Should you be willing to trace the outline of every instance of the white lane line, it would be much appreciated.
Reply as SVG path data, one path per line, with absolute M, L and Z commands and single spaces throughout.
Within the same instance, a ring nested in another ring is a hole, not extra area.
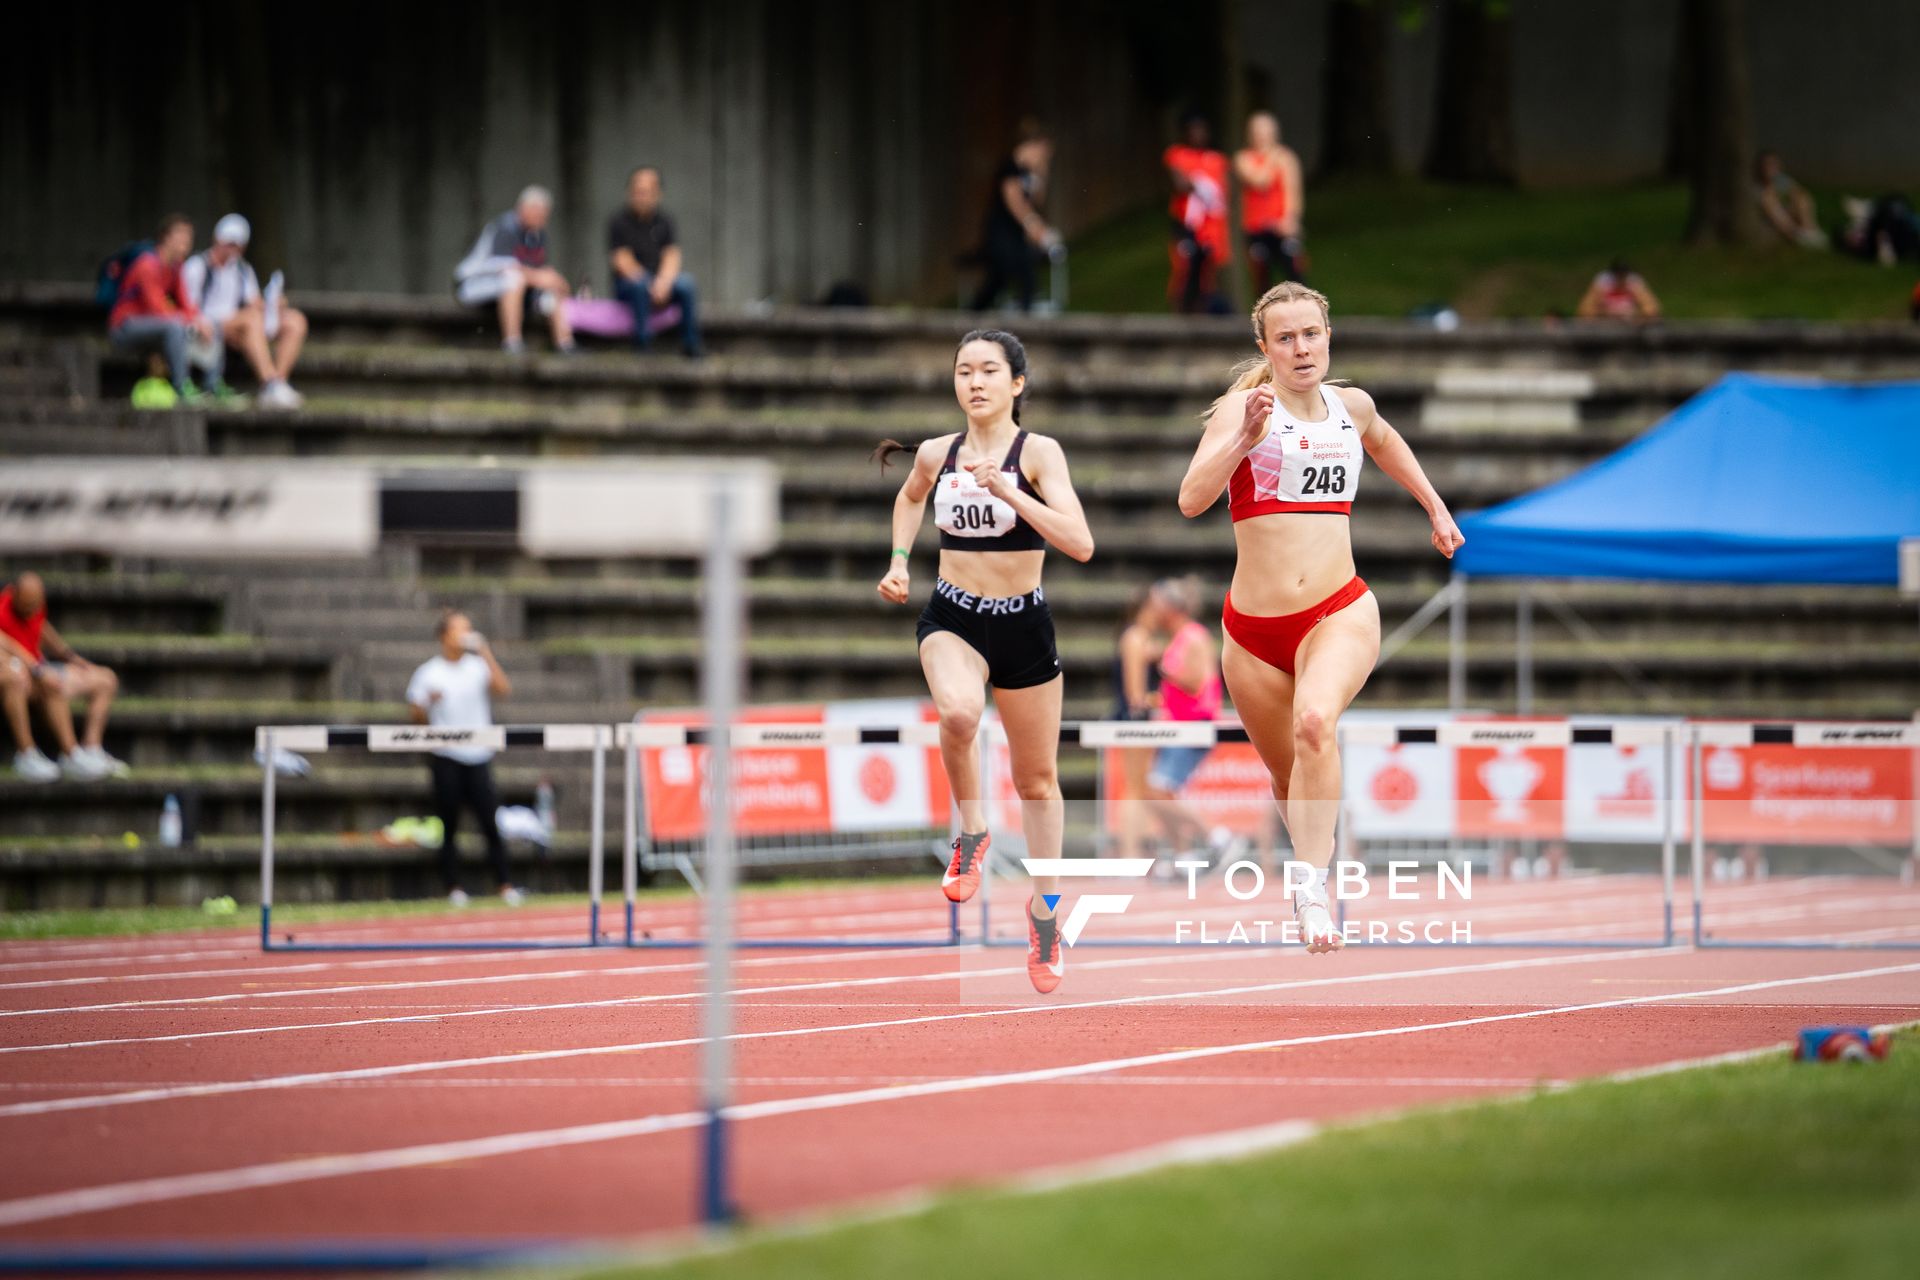
M 0 943 L 0 956 L 33 958 L 0 964 L 0 972 L 26 967 L 147 962 L 160 960 L 258 957 L 258 946 L 235 946 L 249 936 L 229 929 L 198 935 L 174 933 L 125 938 L 31 939 Z M 351 921 L 276 922 L 276 932 L 292 930 L 313 939 L 340 941 L 393 938 L 397 926 L 418 937 L 483 934 L 499 939 L 553 936 L 557 930 L 578 930 L 583 938 L 589 911 L 584 903 L 576 907 L 534 908 L 516 912 L 486 912 L 461 920 L 444 915 Z M 912 901 L 913 886 L 892 889 L 814 894 L 743 895 L 741 909 L 742 920 L 769 921 L 818 917 L 828 908 L 835 912 L 898 909 Z M 637 902 L 638 922 L 650 926 L 655 922 L 678 924 L 700 917 L 696 898 Z M 602 903 L 602 924 L 617 918 L 624 905 L 616 897 Z M 944 911 L 944 902 L 924 906 L 919 917 Z M 156 946 L 185 949 L 153 952 Z
M 302 1158 L 185 1175 L 172 1175 L 47 1194 L 0 1202 L 0 1228 L 133 1206 L 339 1177 L 603 1142 L 693 1128 L 707 1119 L 701 1111 L 676 1113 L 331 1156 Z M 1185 1049 L 1043 1068 L 732 1105 L 721 1111 L 726 1120 L 739 1122 L 863 1106 L 884 1102 L 979 1091 L 1293 1047 L 1384 1038 L 1674 1001 L 1703 999 L 1792 986 L 1838 982 L 1920 971 L 1920 963 L 1727 986 L 1421 1023 Z
M 1545 1087 L 1567 1082 L 1545 1077 L 1463 1077 L 1227 1076 L 1196 1074 L 1190 1075 L 1102 1077 L 1051 1082 L 1059 1085 L 1188 1086 L 1371 1088 L 1380 1086 L 1458 1088 L 1520 1088 Z M 325 1086 L 356 1090 L 565 1089 L 572 1090 L 700 1087 L 704 1076 L 660 1076 L 464 1077 L 453 1079 L 378 1079 L 330 1082 Z M 866 1085 L 941 1080 L 949 1076 L 890 1072 L 877 1075 L 732 1076 L 733 1086 L 770 1088 Z M 82 1087 L 99 1089 L 136 1087 L 143 1082 L 57 1082 L 37 1084 L 0 1084 L 0 1088 L 21 1091 Z M 191 1089 L 195 1082 L 179 1081 L 161 1087 Z
M 1306 989 L 1350 986 L 1566 965 L 1674 954 L 1665 948 L 1640 951 L 1526 958 L 1282 981 L 1236 987 L 1149 993 L 1076 1002 L 1006 1007 L 819 1026 L 733 1033 L 730 1041 L 792 1038 L 991 1018 L 1065 1012 Z M 433 1072 L 689 1047 L 706 1043 L 705 1037 L 696 1036 L 650 1041 L 435 1060 L 230 1081 L 136 1089 L 123 1093 L 77 1096 L 0 1106 L 0 1118 L 35 1115 L 141 1103 L 387 1078 Z
M 703 960 L 671 964 L 656 963 L 424 979 L 323 986 L 296 986 L 281 990 L 247 991 L 188 997 L 173 997 L 72 1006 L 0 1010 L 0 1018 L 77 1014 L 144 1009 L 174 1010 L 197 1006 L 375 992 L 399 992 L 456 987 L 567 980 L 601 977 L 630 977 L 704 969 Z M 963 951 L 961 947 L 939 944 L 922 947 L 858 951 L 845 958 L 864 959 Z M 772 962 L 820 961 L 820 957 L 779 957 Z M 755 958 L 766 964 L 767 958 Z
M 496 1016 L 513 1013 L 624 1007 L 699 999 L 705 992 L 697 990 L 591 1000 L 494 1006 L 409 1015 L 159 1035 L 40 1044 L 0 1046 L 0 1054 L 39 1052 L 135 1043 L 168 1043 L 238 1036 L 265 1035 L 297 1031 L 404 1023 L 435 1022 L 461 1018 Z M 902 982 L 959 980 L 967 974 L 949 969 L 935 972 L 740 988 L 738 993 L 746 995 L 887 985 Z M 983 971 L 987 974 L 1004 975 L 1021 971 L 1012 968 Z
M 334 970 L 359 970 L 473 964 L 510 961 L 564 961 L 577 964 L 579 952 L 532 952 L 516 950 L 391 957 L 377 959 L 320 961 L 192 970 L 163 970 L 155 972 L 102 974 L 0 983 L 0 991 L 43 989 L 88 985 L 183 981 L 236 977 L 273 976 Z M 256 949 L 244 955 L 257 959 L 261 953 Z

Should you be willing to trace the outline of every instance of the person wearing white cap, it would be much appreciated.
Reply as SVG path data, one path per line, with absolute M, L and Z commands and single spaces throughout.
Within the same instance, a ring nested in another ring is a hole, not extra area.
M 288 381 L 308 333 L 307 317 L 285 301 L 277 271 L 263 294 L 255 271 L 243 256 L 252 232 L 248 220 L 236 212 L 223 216 L 215 226 L 212 247 L 188 260 L 182 268 L 183 286 L 203 315 L 214 325 L 218 341 L 242 353 L 262 384 L 259 400 L 263 408 L 298 408 L 304 400 Z

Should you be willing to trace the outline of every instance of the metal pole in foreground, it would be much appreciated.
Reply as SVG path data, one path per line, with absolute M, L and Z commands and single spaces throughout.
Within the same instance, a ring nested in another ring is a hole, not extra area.
M 1692 923 L 1692 944 L 1699 948 L 1704 938 L 1702 921 L 1705 886 L 1705 855 L 1701 734 L 1699 726 L 1690 726 L 1690 750 L 1691 798 L 1690 815 L 1691 835 Z
M 276 771 L 274 767 L 277 735 L 270 727 L 264 734 L 264 757 L 262 788 L 261 905 L 260 925 L 262 951 L 271 950 L 271 913 L 273 896 Z
M 738 703 L 741 661 L 740 568 L 733 550 L 733 496 L 723 480 L 712 491 L 712 521 L 705 559 L 702 627 L 705 651 L 702 672 L 709 738 L 706 939 L 707 997 L 704 1006 L 703 1105 L 707 1116 L 703 1143 L 702 1219 L 711 1226 L 731 1222 L 736 1215 L 730 1192 L 725 1109 L 729 1099 L 731 1014 L 730 987 L 733 945 L 734 829 L 731 796 L 731 730 Z
M 1452 594 L 1449 610 L 1449 642 L 1448 687 L 1449 709 L 1457 711 L 1465 707 L 1466 695 L 1467 591 L 1467 575 L 1456 572 L 1451 576 L 1450 583 Z
M 983 716 L 977 735 L 979 766 L 980 803 L 991 827 L 991 809 L 993 756 L 990 739 L 990 722 Z M 981 866 L 981 883 L 978 896 L 980 937 L 984 946 L 991 941 L 991 888 L 993 877 L 993 852 L 990 845 Z
M 596 946 L 601 942 L 600 918 L 604 885 L 605 757 L 610 731 L 606 726 L 595 727 L 591 770 L 592 792 L 590 800 L 591 824 L 589 858 L 589 881 L 590 903 L 588 944 Z
M 1662 880 L 1664 924 L 1663 931 L 1663 944 L 1670 946 L 1674 943 L 1674 898 L 1676 855 L 1675 833 L 1676 827 L 1675 805 L 1677 797 L 1674 783 L 1676 746 L 1675 731 L 1670 725 L 1663 732 L 1661 741 L 1663 790 L 1662 799 Z
M 638 810 L 638 745 L 630 741 L 623 754 L 624 782 L 622 865 L 624 911 L 624 943 L 630 947 L 635 941 L 635 916 L 637 881 L 637 861 L 636 832 L 640 816 Z

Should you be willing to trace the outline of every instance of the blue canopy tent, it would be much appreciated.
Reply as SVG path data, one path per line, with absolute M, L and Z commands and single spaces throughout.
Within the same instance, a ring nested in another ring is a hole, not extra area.
M 1467 541 L 1454 561 L 1451 689 L 1455 706 L 1463 700 L 1465 579 L 1474 576 L 1589 578 L 1735 583 L 1894 584 L 1899 580 L 1900 542 L 1920 535 L 1920 383 L 1851 385 L 1737 374 L 1724 377 L 1636 441 L 1560 482 L 1458 521 Z M 1529 617 L 1522 613 L 1521 649 L 1524 662 Z M 1522 702 L 1530 701 L 1528 673 L 1522 670 Z

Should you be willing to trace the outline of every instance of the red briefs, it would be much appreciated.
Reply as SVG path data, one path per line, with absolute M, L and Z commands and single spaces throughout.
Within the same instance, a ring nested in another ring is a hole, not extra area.
M 1240 646 L 1259 659 L 1291 675 L 1295 673 L 1294 661 L 1299 645 L 1311 629 L 1321 621 L 1347 607 L 1367 593 L 1368 587 L 1362 578 L 1355 576 L 1346 584 L 1318 603 L 1304 610 L 1284 615 L 1269 616 L 1244 614 L 1235 609 L 1229 592 L 1224 606 L 1223 625 L 1226 632 Z

